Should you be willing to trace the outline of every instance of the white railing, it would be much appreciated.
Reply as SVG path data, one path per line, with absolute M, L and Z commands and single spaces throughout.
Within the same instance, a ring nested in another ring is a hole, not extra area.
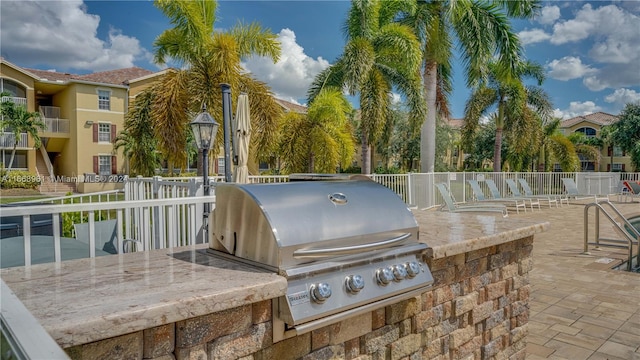
M 69 120 L 67 119 L 60 119 L 44 118 L 44 122 L 46 126 L 46 128 L 43 132 L 60 133 L 68 133 L 70 132 L 69 127 Z
M 20 133 L 17 145 L 15 143 L 16 138 L 14 133 L 10 132 L 2 132 L 0 135 L 0 148 L 8 148 L 13 149 L 14 145 L 16 145 L 16 148 L 28 148 L 28 138 L 26 133 Z
M 77 204 L 41 204 L 37 206 L 28 206 L 2 207 L 3 225 L 3 242 L 23 242 L 19 253 L 24 253 L 24 262 L 16 265 L 32 265 L 32 241 L 37 241 L 34 251 L 40 251 L 38 245 L 45 243 L 52 247 L 53 256 L 37 253 L 37 259 L 50 257 L 56 262 L 62 262 L 64 250 L 77 251 L 80 243 L 86 244 L 86 257 L 93 258 L 96 254 L 107 255 L 105 239 L 97 237 L 106 229 L 108 234 L 115 233 L 115 237 L 107 236 L 113 251 L 121 254 L 124 240 L 132 240 L 139 244 L 139 250 L 149 250 L 191 245 L 204 242 L 202 230 L 204 204 L 208 202 L 213 210 L 216 198 L 209 196 L 152 200 L 125 201 Z M 62 235 L 69 227 L 79 225 L 67 223 L 67 218 L 74 219 L 86 216 L 88 226 L 86 239 L 76 234 L 74 238 Z M 106 222 L 96 217 L 101 212 L 111 212 L 115 221 Z M 8 233 L 17 229 L 18 234 Z
M 70 123 L 68 119 L 60 119 L 60 108 L 52 106 L 40 106 L 39 109 L 41 115 L 46 126 L 45 132 L 60 133 L 70 133 L 69 126 Z
M 8 102 L 6 101 L 12 102 L 17 105 L 20 106 L 24 106 L 26 109 L 27 105 L 27 98 L 19 97 L 15 97 L 5 96 L 0 99 L 1 102 Z
M 435 190 L 435 183 L 444 182 L 448 184 L 458 202 L 473 201 L 473 194 L 467 180 L 478 180 L 491 179 L 496 182 L 504 197 L 511 196 L 505 179 L 525 178 L 535 194 L 564 194 L 564 189 L 561 178 L 571 178 L 575 180 L 581 193 L 594 195 L 621 193 L 621 180 L 640 180 L 640 173 L 598 172 L 577 173 L 573 172 L 536 172 L 532 173 L 522 172 L 483 173 L 469 172 L 450 172 L 442 173 L 378 174 L 368 175 L 375 181 L 389 188 L 395 192 L 410 206 L 420 208 L 427 208 L 438 206 L 444 202 Z M 165 198 L 202 195 L 202 177 L 182 177 L 164 178 L 160 177 L 146 178 L 130 178 L 124 189 L 128 200 Z M 250 176 L 250 183 L 287 182 L 289 178 L 285 175 L 277 176 Z M 215 189 L 215 183 L 225 181 L 223 176 L 212 176 L 209 180 Z

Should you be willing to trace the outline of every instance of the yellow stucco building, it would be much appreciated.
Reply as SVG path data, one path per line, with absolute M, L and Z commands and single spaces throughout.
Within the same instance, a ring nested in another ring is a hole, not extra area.
M 581 158 L 581 171 L 594 171 L 607 172 L 611 171 L 618 172 L 632 171 L 631 157 L 620 148 L 609 144 L 605 144 L 601 149 L 600 159 L 595 159 Z M 582 133 L 589 138 L 601 136 L 601 131 L 602 127 L 611 125 L 615 123 L 619 120 L 617 116 L 602 112 L 596 112 L 591 114 L 579 116 L 568 119 L 562 121 L 560 128 L 564 135 L 568 136 L 573 133 Z
M 26 170 L 39 176 L 45 182 L 40 191 L 64 191 L 91 192 L 116 189 L 122 186 L 122 180 L 127 171 L 122 151 L 114 152 L 114 140 L 118 132 L 123 129 L 125 115 L 129 105 L 138 93 L 165 72 L 153 72 L 140 68 L 128 68 L 82 75 L 22 68 L 0 58 L 0 90 L 11 94 L 7 97 L 3 97 L 1 101 L 11 101 L 18 105 L 26 107 L 28 111 L 40 113 L 47 129 L 38 133 L 42 140 L 42 146 L 35 150 L 33 138 L 21 133 L 16 149 L 16 154 L 12 168 Z M 3 129 L 0 135 L 0 162 L 8 166 L 15 141 L 14 134 Z

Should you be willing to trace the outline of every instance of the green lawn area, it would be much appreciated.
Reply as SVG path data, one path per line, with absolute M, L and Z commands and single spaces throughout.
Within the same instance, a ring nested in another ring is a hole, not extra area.
M 39 199 L 45 199 L 51 197 L 49 196 L 44 195 L 26 196 L 4 196 L 4 195 L 0 197 L 0 204 L 6 204 L 18 202 L 34 200 Z

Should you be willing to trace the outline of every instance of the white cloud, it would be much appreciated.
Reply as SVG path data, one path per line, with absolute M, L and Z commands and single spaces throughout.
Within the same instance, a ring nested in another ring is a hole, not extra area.
M 395 105 L 397 104 L 401 104 L 402 100 L 402 98 L 400 94 L 393 92 L 389 95 L 390 97 L 391 103 Z
M 102 40 L 97 37 L 97 31 L 100 20 L 100 16 L 88 14 L 83 2 L 79 0 L 61 1 L 3 1 L 0 14 L 2 54 L 6 59 L 22 66 L 36 66 L 45 63 L 49 66 L 59 68 L 97 71 L 134 66 L 134 60 L 143 57 L 148 58 L 149 54 L 140 44 L 137 38 L 124 35 L 117 29 L 110 29 L 108 40 Z
M 603 6 L 595 9 L 589 4 L 585 4 L 576 14 L 574 19 L 555 24 L 553 33 L 550 40 L 552 44 L 559 45 L 584 40 L 592 37 L 594 41 L 589 53 L 594 60 L 607 63 L 630 63 L 640 58 L 640 48 L 636 42 L 640 33 L 640 17 L 615 5 Z
M 564 119 L 566 119 L 582 115 L 585 115 L 600 111 L 603 109 L 591 101 L 580 102 L 578 101 L 571 101 L 568 109 L 561 110 L 556 108 L 554 111 L 554 117 L 558 117 Z
M 294 31 L 288 29 L 282 29 L 278 35 L 278 39 L 281 43 L 282 50 L 280 60 L 274 64 L 269 58 L 263 57 L 254 57 L 247 60 L 242 66 L 249 71 L 260 80 L 265 82 L 269 85 L 276 96 L 288 100 L 302 98 L 306 98 L 308 88 L 317 74 L 329 66 L 329 62 L 321 57 L 314 59 L 305 54 L 303 49 L 296 41 L 296 37 Z
M 552 24 L 560 18 L 560 7 L 553 5 L 555 6 L 546 6 L 542 8 L 540 16 L 536 18 L 536 21 L 541 24 L 546 25 Z
M 547 66 L 550 70 L 548 74 L 552 78 L 558 80 L 565 81 L 582 77 L 586 75 L 594 73 L 594 69 L 582 63 L 581 59 L 579 57 L 567 56 L 558 60 L 554 60 L 547 64 Z
M 639 93 L 632 89 L 621 88 L 614 91 L 614 92 L 604 98 L 607 103 L 614 103 L 620 105 L 624 105 L 628 103 L 634 103 L 640 101 L 640 93 Z
M 541 29 L 534 29 L 532 30 L 524 30 L 518 33 L 518 36 L 522 44 L 526 46 L 526 45 L 546 41 L 550 39 L 552 36 Z

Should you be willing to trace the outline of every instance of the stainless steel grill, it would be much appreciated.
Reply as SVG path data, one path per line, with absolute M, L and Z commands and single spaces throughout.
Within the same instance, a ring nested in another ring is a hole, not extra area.
M 278 273 L 288 279 L 287 295 L 277 300 L 273 315 L 289 330 L 300 334 L 342 319 L 414 296 L 433 283 L 432 275 L 421 257 L 427 245 L 418 241 L 418 225 L 410 210 L 394 192 L 374 181 L 303 181 L 280 184 L 221 184 L 216 186 L 216 208 L 213 215 L 210 248 L 212 253 L 252 264 Z

